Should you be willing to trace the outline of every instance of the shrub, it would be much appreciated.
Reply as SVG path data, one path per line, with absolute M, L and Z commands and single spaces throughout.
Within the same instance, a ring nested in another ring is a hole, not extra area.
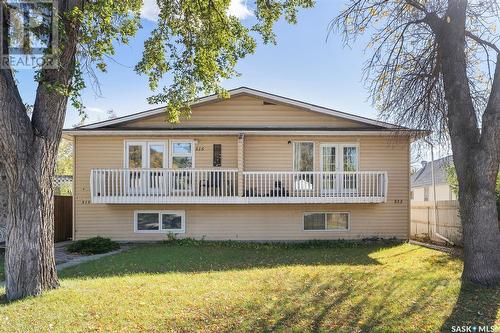
M 89 239 L 76 241 L 70 244 L 67 248 L 68 251 L 73 253 L 88 254 L 100 254 L 105 253 L 119 249 L 120 245 L 108 238 L 98 237 L 94 237 Z
M 341 239 L 335 240 L 319 240 L 297 241 L 277 241 L 273 242 L 269 241 L 265 241 L 261 242 L 257 241 L 236 241 L 232 240 L 216 241 L 209 241 L 202 239 L 184 238 L 180 239 L 173 237 L 169 237 L 162 243 L 172 246 L 205 246 L 225 248 L 237 248 L 260 249 L 312 249 L 335 248 L 357 248 L 370 246 L 374 244 L 384 245 L 398 245 L 404 242 L 397 239 L 367 238 L 360 240 L 345 240 Z

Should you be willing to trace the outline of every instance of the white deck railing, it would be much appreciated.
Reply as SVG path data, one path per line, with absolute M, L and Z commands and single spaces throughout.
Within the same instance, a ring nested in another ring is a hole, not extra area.
M 385 202 L 387 195 L 387 172 L 359 171 L 357 172 L 244 172 L 244 196 L 249 198 L 248 202 L 257 203 L 265 202 L 272 203 L 279 202 L 284 199 L 288 202 L 295 203 L 307 203 L 311 202 L 322 203 L 356 203 Z
M 278 171 L 250 172 L 239 173 L 233 169 L 222 170 L 218 169 L 204 170 L 190 169 L 174 170 L 166 169 L 92 169 L 90 180 L 92 203 L 149 203 L 153 204 L 168 203 L 331 203 L 370 203 L 385 202 L 387 198 L 387 189 L 388 181 L 387 172 L 364 171 L 356 172 L 285 172 Z M 238 177 L 241 177 L 242 188 L 238 196 Z
M 237 193 L 238 174 L 237 170 L 208 170 L 186 169 L 179 170 L 159 169 L 100 169 L 91 171 L 91 182 L 92 202 L 97 203 L 207 203 L 225 202 L 227 198 L 235 197 Z

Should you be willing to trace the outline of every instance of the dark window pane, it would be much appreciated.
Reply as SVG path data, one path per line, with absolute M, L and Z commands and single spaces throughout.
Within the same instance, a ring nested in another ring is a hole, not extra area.
M 159 214 L 157 213 L 138 213 L 137 218 L 137 230 L 143 231 L 146 230 L 159 230 Z
M 222 151 L 221 144 L 214 144 L 213 147 L 213 166 L 216 167 L 220 167 L 221 165 L 221 157 Z
M 309 213 L 311 214 L 306 214 L 304 217 L 304 230 L 325 230 L 325 214 L 321 213 Z
M 294 171 L 314 171 L 313 165 L 314 159 L 314 144 L 311 142 L 294 142 Z
M 348 228 L 348 220 L 349 218 L 348 213 L 328 213 L 327 216 L 327 229 L 330 230 L 347 230 Z
M 344 147 L 344 171 L 357 171 L 358 165 L 357 148 L 355 147 Z
M 182 217 L 178 215 L 174 214 L 162 214 L 162 228 L 163 230 L 176 229 L 182 229 Z
M 128 147 L 129 159 L 129 168 L 142 168 L 142 146 L 138 145 L 131 145 Z

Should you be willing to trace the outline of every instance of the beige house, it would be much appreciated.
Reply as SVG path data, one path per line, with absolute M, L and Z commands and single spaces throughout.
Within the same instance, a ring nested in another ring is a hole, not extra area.
M 163 240 L 169 232 L 179 236 L 210 239 L 259 240 L 356 239 L 368 237 L 408 239 L 410 223 L 410 168 L 409 143 L 416 132 L 385 123 L 247 88 L 231 90 L 231 98 L 222 100 L 215 96 L 202 97 L 192 105 L 192 116 L 176 125 L 166 123 L 165 109 L 161 108 L 64 131 L 65 137 L 73 140 L 75 152 L 74 199 L 74 240 L 100 235 L 117 240 Z

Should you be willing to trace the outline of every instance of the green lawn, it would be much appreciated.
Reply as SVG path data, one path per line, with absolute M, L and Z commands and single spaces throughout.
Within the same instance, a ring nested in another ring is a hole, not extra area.
M 64 270 L 61 274 L 61 287 L 36 298 L 0 305 L 0 330 L 7 332 L 156 332 L 180 331 L 224 332 L 241 331 L 377 331 L 381 332 L 418 331 L 450 331 L 452 325 L 472 324 L 489 325 L 500 324 L 500 289 L 490 289 L 461 285 L 460 279 L 461 261 L 439 252 L 408 244 L 362 246 L 355 248 L 288 246 L 199 244 L 188 242 L 184 244 L 166 244 L 140 245 L 126 252 Z

